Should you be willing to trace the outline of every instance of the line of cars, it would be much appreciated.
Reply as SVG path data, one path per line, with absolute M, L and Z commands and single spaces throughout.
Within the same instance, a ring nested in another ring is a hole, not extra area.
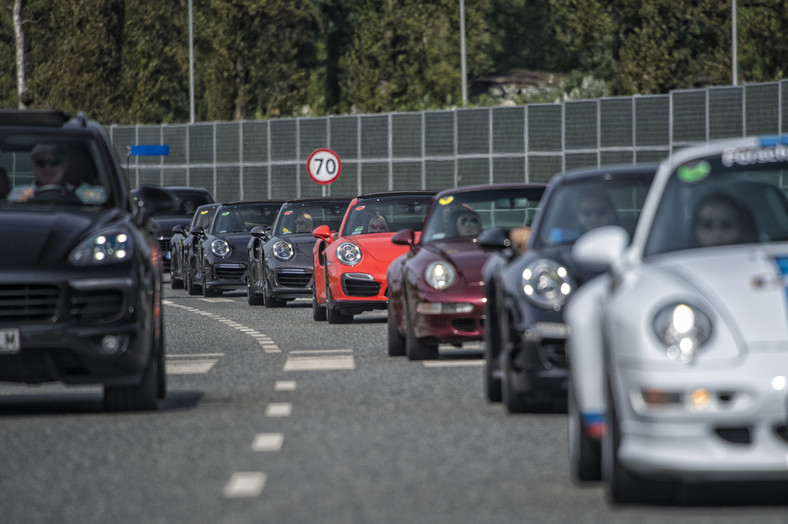
M 547 185 L 518 184 L 463 187 L 434 192 L 388 192 L 343 199 L 307 199 L 283 203 L 272 225 L 252 228 L 247 246 L 248 276 L 245 282 L 249 304 L 278 307 L 297 297 L 311 297 L 313 320 L 345 324 L 362 311 L 387 309 L 387 354 L 415 360 L 440 358 L 439 345 L 482 341 L 484 360 L 482 391 L 488 402 L 502 402 L 509 413 L 568 411 L 570 471 L 575 482 L 604 480 L 612 503 L 671 500 L 684 482 L 788 479 L 788 322 L 788 278 L 788 203 L 785 193 L 788 170 L 788 136 L 710 144 L 677 152 L 661 163 L 595 167 L 556 174 Z

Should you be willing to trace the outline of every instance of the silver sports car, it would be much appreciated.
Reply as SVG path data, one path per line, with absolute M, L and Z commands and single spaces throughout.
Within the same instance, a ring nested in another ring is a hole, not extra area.
M 660 165 L 630 244 L 626 231 L 611 225 L 588 232 L 575 243 L 573 254 L 580 263 L 605 265 L 611 270 L 579 289 L 565 314 L 570 330 L 567 352 L 570 366 L 569 419 L 570 463 L 576 480 L 604 479 L 612 502 L 645 502 L 671 500 L 682 483 L 730 481 L 788 481 L 788 198 L 788 135 L 711 142 L 678 151 Z

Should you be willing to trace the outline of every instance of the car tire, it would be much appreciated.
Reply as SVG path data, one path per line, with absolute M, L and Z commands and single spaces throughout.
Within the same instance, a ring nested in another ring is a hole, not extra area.
M 259 294 L 254 291 L 251 283 L 247 283 L 247 300 L 248 304 L 252 306 L 256 306 L 263 305 L 263 297 Z
M 405 350 L 407 358 L 412 361 L 415 360 L 436 360 L 439 356 L 438 344 L 434 343 L 432 344 L 421 341 L 416 338 L 409 317 L 406 323 L 407 327 L 405 341 Z
M 483 372 L 484 372 L 483 381 L 486 399 L 490 402 L 497 403 L 501 402 L 501 382 L 498 358 L 493 355 L 494 348 L 493 343 L 494 337 L 491 331 L 490 326 L 494 320 L 490 315 L 487 315 L 487 321 L 484 329 L 483 350 L 485 362 Z
M 583 426 L 582 415 L 577 406 L 574 389 L 570 381 L 568 392 L 568 450 L 571 476 L 575 483 L 592 482 L 601 480 L 601 458 L 600 443 L 588 435 Z
M 184 284 L 188 294 L 191 296 L 199 295 L 199 287 L 194 283 L 191 272 L 190 270 L 186 272 Z
M 329 324 L 347 324 L 353 322 L 353 315 L 344 314 L 334 307 L 332 303 L 330 290 L 327 287 L 326 292 L 326 318 Z
M 501 373 L 502 378 L 501 383 L 501 400 L 509 413 L 526 413 L 531 411 L 531 403 L 524 393 L 516 391 L 513 384 L 516 371 L 511 368 L 507 358 L 504 357 L 500 359 Z
M 602 438 L 601 452 L 602 476 L 607 485 L 607 494 L 609 501 L 615 504 L 622 504 L 643 503 L 650 504 L 671 502 L 675 497 L 677 484 L 673 482 L 646 479 L 627 470 L 619 460 L 618 453 L 621 441 L 621 432 L 610 384 L 607 381 L 606 416 L 606 430 Z
M 160 377 L 159 364 L 160 360 L 159 355 L 151 355 L 148 363 L 143 371 L 140 383 L 132 386 L 104 386 L 103 405 L 105 411 L 140 411 L 156 409 L 159 396 Z
M 273 296 L 270 291 L 267 278 L 265 275 L 265 271 L 263 271 L 263 290 L 262 292 L 264 305 L 269 308 L 278 308 L 286 306 L 286 301 L 282 299 Z
M 387 338 L 388 356 L 404 356 L 406 353 L 405 342 L 405 338 L 399 331 L 393 310 L 392 299 L 389 299 L 387 309 L 388 309 L 387 332 Z
M 326 307 L 318 304 L 316 294 L 316 292 L 313 288 L 312 299 L 312 314 L 313 320 L 318 321 L 326 321 Z

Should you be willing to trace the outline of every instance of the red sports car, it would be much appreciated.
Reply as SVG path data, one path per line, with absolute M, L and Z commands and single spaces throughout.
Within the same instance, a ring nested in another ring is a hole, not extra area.
M 485 228 L 494 227 L 507 228 L 529 226 L 545 188 L 542 184 L 496 184 L 462 187 L 443 191 L 436 196 L 420 237 L 412 231 L 402 230 L 392 237 L 392 242 L 409 247 L 407 252 L 393 261 L 388 269 L 388 352 L 390 356 L 405 355 L 411 360 L 436 359 L 440 342 L 459 346 L 465 342 L 483 340 L 484 296 L 482 269 L 490 253 L 478 247 L 476 236 Z
M 387 290 L 386 271 L 391 261 L 407 251 L 408 247 L 392 244 L 391 239 L 395 232 L 401 229 L 420 230 L 432 201 L 435 191 L 399 191 L 362 195 L 353 199 L 347 209 L 338 234 L 329 230 L 329 226 L 320 226 L 312 233 L 318 239 L 313 250 L 314 274 L 313 299 L 313 319 L 326 320 L 330 323 L 350 323 L 356 313 L 387 308 Z

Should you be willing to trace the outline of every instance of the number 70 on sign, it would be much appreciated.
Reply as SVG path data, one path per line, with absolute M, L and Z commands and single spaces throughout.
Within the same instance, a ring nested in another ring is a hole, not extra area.
M 320 184 L 329 184 L 336 180 L 341 171 L 341 161 L 337 153 L 329 149 L 323 148 L 314 151 L 309 157 L 307 161 L 307 170 L 310 177 L 316 182 Z

